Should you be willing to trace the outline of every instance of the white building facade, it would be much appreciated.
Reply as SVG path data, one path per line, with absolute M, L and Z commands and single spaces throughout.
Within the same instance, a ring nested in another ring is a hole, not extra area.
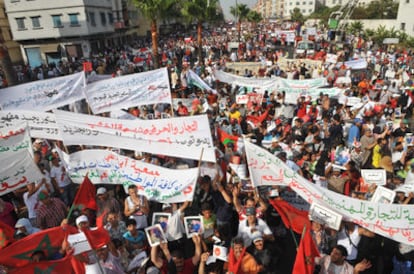
M 291 14 L 295 8 L 298 8 L 304 16 L 308 16 L 309 15 L 315 11 L 316 0 L 284 0 L 284 18 L 289 19 L 291 16 Z
M 125 29 L 123 1 L 121 0 L 11 0 L 4 0 L 13 39 L 22 45 L 23 54 L 26 58 L 26 62 L 33 67 L 47 63 L 56 62 L 64 57 L 71 58 L 88 58 L 107 46 L 113 46 L 123 29 Z

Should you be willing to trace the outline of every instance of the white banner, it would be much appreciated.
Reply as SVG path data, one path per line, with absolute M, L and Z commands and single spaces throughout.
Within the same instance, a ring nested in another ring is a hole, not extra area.
M 214 70 L 213 72 L 216 80 L 223 82 L 240 86 L 256 88 L 258 88 L 273 87 L 278 85 L 278 78 L 251 78 L 234 75 L 220 70 Z
M 338 56 L 335 54 L 333 54 L 327 53 L 326 57 L 325 62 L 328 63 L 336 64 L 337 62 Z
M 327 85 L 327 82 L 325 78 L 320 78 L 301 80 L 293 80 L 281 78 L 278 78 L 280 83 L 280 88 L 287 88 L 297 90 L 306 90 L 318 88 Z
M 203 150 L 202 160 L 212 162 L 216 161 L 213 141 L 207 116 L 203 115 L 169 118 L 170 119 L 147 120 L 120 120 L 96 116 L 80 114 L 62 111 L 55 111 L 56 118 L 61 134 L 63 140 L 66 145 L 84 145 L 114 147 L 169 156 L 199 160 Z
M 10 110 L 14 109 L 23 110 L 28 110 L 47 111 L 53 109 L 75 102 L 84 98 L 83 87 L 85 80 L 85 76 L 83 72 L 79 72 L 71 75 L 32 82 L 3 89 L 0 93 L 0 105 L 3 110 Z
M 267 150 L 245 141 L 246 154 L 251 178 L 255 186 L 262 185 L 274 185 L 282 183 L 288 186 L 309 203 L 318 203 L 342 214 L 345 218 L 374 232 L 402 243 L 414 245 L 414 207 L 410 205 L 384 204 L 374 203 L 352 198 L 321 188 L 317 187 L 289 168 L 286 164 Z
M 0 166 L 0 196 L 8 193 L 24 186 L 31 182 L 39 181 L 44 177 L 34 162 L 28 148 L 22 150 L 5 152 L 0 154 L 0 162 L 2 163 Z
M 161 69 L 140 73 L 139 73 L 98 81 L 88 85 L 85 91 L 88 103 L 94 113 L 97 114 L 134 106 L 162 103 L 171 103 L 171 94 L 169 85 L 168 72 L 166 67 Z
M 345 62 L 340 62 L 336 64 L 336 67 L 340 68 L 339 67 L 344 64 L 347 68 L 352 68 L 350 69 L 355 70 L 366 69 L 368 65 L 367 61 L 364 59 L 356 59 L 358 60 L 353 60 Z
M 213 89 L 198 76 L 194 71 L 190 70 L 186 73 L 187 78 L 187 82 L 189 85 L 193 85 L 197 87 L 202 90 L 205 90 L 210 91 L 215 94 L 217 94 L 217 91 Z
M 22 123 L 27 123 L 30 128 L 30 137 L 35 138 L 39 138 L 55 140 L 61 140 L 58 127 L 56 123 L 55 115 L 53 113 L 45 112 L 18 110 L 14 110 L 12 111 L 0 111 L 0 129 Z
M 31 140 L 27 128 L 27 123 L 19 123 L 9 127 L 5 127 L 0 129 L 0 155 L 7 153 L 16 153 L 23 150 L 27 150 L 31 156 L 32 152 Z
M 306 90 L 300 89 L 285 88 L 281 88 L 280 90 L 285 92 L 286 96 L 285 97 L 285 103 L 290 104 L 297 104 L 297 100 L 299 96 L 311 97 L 311 100 L 315 100 L 319 98 L 320 94 L 321 93 L 326 94 L 330 97 L 334 97 L 339 95 L 339 94 L 343 93 L 343 90 L 338 88 L 314 88 Z
M 83 150 L 69 155 L 69 161 L 65 163 L 68 168 L 68 173 L 73 182 L 80 184 L 87 173 L 93 184 L 121 184 L 126 188 L 130 185 L 137 185 L 139 192 L 147 197 L 148 199 L 163 203 L 174 203 L 188 201 L 192 201 L 198 175 L 198 168 L 184 169 L 169 169 L 147 163 L 117 154 L 107 150 Z M 68 159 L 66 156 L 62 158 Z

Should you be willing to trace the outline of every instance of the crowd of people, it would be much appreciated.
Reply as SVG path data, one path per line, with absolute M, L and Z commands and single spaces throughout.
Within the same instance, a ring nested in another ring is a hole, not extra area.
M 321 62 L 309 64 L 306 60 L 292 60 L 282 65 L 283 52 L 269 50 L 268 41 L 276 39 L 265 33 L 245 40 L 233 54 L 225 46 L 228 41 L 225 34 L 204 38 L 204 60 L 197 60 L 197 45 L 167 38 L 161 41 L 160 65 L 168 67 L 173 97 L 183 99 L 174 106 L 163 104 L 139 106 L 128 109 L 129 114 L 144 119 L 207 114 L 217 151 L 217 163 L 201 162 L 121 149 L 119 153 L 150 163 L 170 168 L 199 166 L 200 172 L 193 200 L 175 204 L 163 204 L 149 200 L 134 186 L 129 186 L 127 193 L 122 186 L 100 185 L 96 188 L 97 211 L 87 209 L 72 213 L 70 218 L 66 219 L 78 187 L 72 183 L 58 155 L 49 144 L 54 142 L 37 139 L 33 142 L 34 160 L 44 175 L 43 181 L 34 182 L 0 200 L 0 220 L 15 229 L 15 238 L 20 239 L 49 228 L 70 225 L 81 231 L 97 225 L 96 217 L 104 215 L 103 226 L 109 234 L 111 242 L 93 252 L 74 256 L 84 266 L 86 273 L 95 273 L 92 267 L 98 264 L 108 273 L 126 273 L 131 262 L 143 252 L 150 258 L 146 265 L 132 271 L 145 273 L 292 273 L 299 236 L 286 228 L 278 212 L 269 202 L 283 199 L 290 190 L 282 186 L 253 188 L 249 179 L 241 178 L 229 167 L 229 163 L 246 164 L 246 154 L 232 140 L 220 141 L 220 132 L 249 139 L 257 145 L 264 147 L 311 183 L 357 199 L 370 200 L 378 185 L 365 183 L 361 175 L 362 169 L 386 169 L 385 187 L 396 191 L 395 204 L 414 204 L 414 193 L 400 186 L 414 184 L 414 141 L 412 135 L 413 88 L 412 51 L 376 45 L 359 37 L 350 37 L 346 47 L 337 48 L 322 34 L 314 41 L 321 46 L 313 58 Z M 351 222 L 344 221 L 337 232 L 316 221 L 312 221 L 311 234 L 321 256 L 316 261 L 315 273 L 410 273 L 413 258 L 411 249 L 402 251 L 399 243 L 374 233 Z M 331 97 L 323 92 L 316 98 L 299 94 L 296 104 L 286 102 L 286 90 L 266 90 L 260 100 L 242 104 L 237 103 L 236 95 L 259 92 L 257 90 L 217 81 L 213 71 L 226 69 L 233 57 L 237 61 L 254 61 L 261 64 L 257 72 L 248 68 L 230 71 L 241 76 L 259 79 L 278 77 L 297 80 L 325 77 L 329 87 L 341 88 L 340 96 Z M 113 77 L 152 69 L 152 56 L 137 65 L 131 50 L 109 50 L 93 60 L 93 74 L 113 73 Z M 166 241 L 151 247 L 144 231 L 151 223 L 152 215 L 159 212 L 172 214 L 166 224 Z M 183 216 L 202 216 L 204 232 L 187 238 L 183 221 Z M 332 64 L 325 61 L 326 54 L 334 54 L 342 61 L 365 59 L 368 65 L 365 69 L 354 70 L 342 63 Z M 204 90 L 188 84 L 187 74 L 190 69 L 199 75 L 212 89 Z M 50 69 L 50 77 L 70 73 L 82 68 L 62 63 Z M 228 252 L 226 260 L 214 258 L 215 246 L 225 247 Z M 48 259 L 52 260 L 63 256 L 71 249 L 65 240 L 59 253 Z M 21 202 L 27 210 L 25 217 L 17 210 Z M 30 75 L 30 80 L 41 80 L 44 74 L 41 70 L 39 76 Z M 351 104 L 349 98 L 360 98 L 359 104 Z M 191 99 L 191 105 L 183 104 L 184 99 Z M 74 151 L 82 148 L 68 147 Z M 39 259 L 33 254 L 34 261 Z

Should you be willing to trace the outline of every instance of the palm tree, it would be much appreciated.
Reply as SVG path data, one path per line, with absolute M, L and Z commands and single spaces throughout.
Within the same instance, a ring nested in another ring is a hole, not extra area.
M 202 23 L 210 21 L 214 21 L 219 18 L 220 18 L 217 13 L 218 0 L 190 0 L 183 2 L 183 6 L 181 9 L 181 13 L 190 23 L 196 21 L 197 23 L 197 35 L 198 55 L 198 59 L 201 64 L 202 60 L 202 30 L 203 28 Z
M 154 67 L 158 69 L 159 63 L 158 40 L 158 32 L 157 21 L 161 19 L 165 19 L 171 12 L 175 7 L 177 5 L 177 1 L 173 0 L 131 0 L 137 8 L 140 9 L 144 16 L 151 21 L 151 30 L 152 48 L 152 52 L 154 59 Z
M 247 15 L 247 21 L 251 22 L 253 24 L 254 28 L 256 27 L 257 23 L 258 23 L 263 20 L 262 15 L 256 11 L 252 10 L 251 9 Z
M 238 41 L 240 41 L 241 27 L 241 23 L 246 19 L 248 14 L 250 10 L 246 4 L 238 4 L 235 6 L 230 7 L 230 13 L 235 17 L 237 21 L 238 37 Z
M 364 24 L 360 21 L 355 21 L 351 23 L 348 28 L 349 32 L 353 34 L 359 34 L 363 31 L 364 27 Z

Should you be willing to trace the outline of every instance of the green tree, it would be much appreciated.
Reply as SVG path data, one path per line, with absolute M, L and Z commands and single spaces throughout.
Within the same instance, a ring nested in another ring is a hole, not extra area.
M 392 0 L 379 0 L 371 2 L 370 2 L 366 9 L 367 13 L 367 18 L 365 19 L 394 19 L 397 17 L 398 9 L 398 2 L 396 3 Z
M 175 10 L 178 2 L 174 0 L 132 0 L 133 3 L 143 14 L 151 23 L 151 32 L 152 48 L 152 52 L 154 59 L 154 67 L 157 68 L 159 67 L 158 36 L 158 32 L 157 21 L 167 18 L 172 14 L 171 11 Z
M 241 25 L 243 21 L 247 19 L 247 15 L 249 14 L 250 10 L 246 4 L 238 4 L 235 6 L 230 7 L 230 13 L 236 18 L 237 22 L 238 40 L 239 41 L 240 41 L 241 33 Z
M 8 84 L 9 85 L 13 85 L 17 84 L 17 79 L 16 74 L 13 68 L 12 64 L 7 47 L 5 44 L 0 28 L 0 67 L 3 71 L 4 73 L 4 77 L 5 77 Z M 0 87 L 1 85 L 3 83 L 0 83 Z
M 358 21 L 354 21 L 349 25 L 347 29 L 348 31 L 349 32 L 355 35 L 357 35 L 361 33 L 364 29 L 364 24 L 362 22 Z
M 252 10 L 251 9 L 247 15 L 247 21 L 252 23 L 254 26 L 255 28 L 257 24 L 257 23 L 261 22 L 263 19 L 261 14 L 256 11 Z
M 292 22 L 293 21 L 300 22 L 302 25 L 305 21 L 305 18 L 303 14 L 301 12 L 299 8 L 294 8 L 293 11 L 290 12 Z
M 199 62 L 202 62 L 202 38 L 203 22 L 211 22 L 216 20 L 222 18 L 218 13 L 218 0 L 191 0 L 183 2 L 181 13 L 189 23 L 196 22 L 197 26 L 197 36 L 198 54 L 198 58 Z

